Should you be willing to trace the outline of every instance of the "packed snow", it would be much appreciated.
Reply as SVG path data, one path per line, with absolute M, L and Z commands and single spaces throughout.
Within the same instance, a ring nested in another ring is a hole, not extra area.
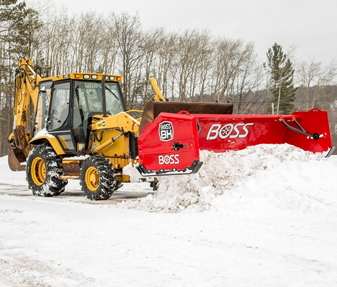
M 288 209 L 292 206 L 296 210 L 298 204 L 302 205 L 315 198 L 319 198 L 322 193 L 321 200 L 325 200 L 327 186 L 322 182 L 329 174 L 320 174 L 323 179 L 308 183 L 306 174 L 301 173 L 304 165 L 309 169 L 303 172 L 311 174 L 312 169 L 329 168 L 332 162 L 324 159 L 324 155 L 307 152 L 290 145 L 284 145 L 262 145 L 251 147 L 241 151 L 229 151 L 222 154 L 205 151 L 201 151 L 202 168 L 197 175 L 165 177 L 161 179 L 159 189 L 154 195 L 137 201 L 125 202 L 122 206 L 151 211 L 178 212 L 187 208 L 200 211 L 223 208 L 223 204 L 231 200 L 239 201 L 246 205 L 246 200 L 258 197 L 264 201 L 268 200 L 270 204 L 275 205 L 286 204 Z M 302 194 L 298 198 L 297 193 L 292 191 L 306 187 L 306 195 Z M 326 198 L 330 201 L 334 198 Z
M 52 198 L 34 197 L 27 188 L 24 172 L 15 173 L 8 170 L 6 157 L 0 158 L 0 286 L 209 286 L 337 286 L 337 189 L 336 184 L 337 156 L 326 158 L 321 154 L 313 154 L 288 145 L 260 145 L 240 151 L 231 151 L 221 154 L 201 151 L 201 159 L 204 163 L 197 175 L 161 177 L 158 191 L 152 193 L 148 183 L 127 184 L 108 201 L 92 202 L 85 198 L 77 181 L 70 182 L 61 196 Z

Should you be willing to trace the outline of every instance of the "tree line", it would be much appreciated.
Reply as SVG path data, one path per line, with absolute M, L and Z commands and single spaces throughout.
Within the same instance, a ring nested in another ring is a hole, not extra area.
M 20 56 L 32 58 L 33 62 L 47 68 L 50 76 L 64 74 L 71 72 L 95 72 L 122 75 L 122 88 L 127 108 L 140 108 L 154 96 L 148 80 L 151 76 L 155 77 L 164 97 L 172 101 L 196 101 L 229 102 L 234 103 L 235 113 L 289 113 L 295 110 L 303 110 L 315 107 L 330 109 L 334 107 L 334 101 L 337 97 L 330 88 L 334 83 L 337 68 L 333 62 L 327 66 L 313 60 L 297 63 L 295 58 L 283 51 L 281 46 L 275 43 L 267 52 L 264 61 L 258 59 L 253 43 L 248 43 L 243 40 L 212 36 L 209 31 L 187 30 L 176 32 L 168 32 L 163 28 L 143 30 L 139 14 L 131 15 L 127 13 L 102 15 L 92 12 L 87 12 L 80 15 L 71 15 L 55 10 L 49 2 L 38 7 L 27 7 L 24 1 L 12 0 L 0 0 L 0 99 L 1 111 L 0 136 L 4 144 L 12 128 L 12 117 L 14 89 L 14 71 Z M 7 152 L 1 147 L 0 154 Z

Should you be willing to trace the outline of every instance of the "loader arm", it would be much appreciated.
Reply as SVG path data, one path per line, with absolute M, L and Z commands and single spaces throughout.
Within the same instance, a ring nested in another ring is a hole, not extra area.
M 151 79 L 150 77 L 150 82 L 156 94 L 155 98 L 154 96 L 154 101 L 160 101 L 167 102 L 167 101 L 163 96 L 157 84 L 156 80 L 152 77 Z

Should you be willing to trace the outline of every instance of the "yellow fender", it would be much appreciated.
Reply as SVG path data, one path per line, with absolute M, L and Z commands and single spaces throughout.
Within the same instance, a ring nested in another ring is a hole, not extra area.
M 53 135 L 47 134 L 49 135 L 43 135 L 36 137 L 29 142 L 29 144 L 34 145 L 40 144 L 43 143 L 49 143 L 52 147 L 58 156 L 59 155 L 64 155 L 65 153 L 65 152 L 62 147 L 58 140 Z

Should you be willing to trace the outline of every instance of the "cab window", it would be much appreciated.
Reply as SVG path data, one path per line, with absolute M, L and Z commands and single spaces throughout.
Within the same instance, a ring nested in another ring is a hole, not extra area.
M 119 113 L 124 111 L 124 109 L 123 104 L 121 99 L 122 95 L 121 94 L 117 83 L 110 82 L 106 82 L 105 84 L 106 92 L 106 109 L 108 114 L 115 115 Z
M 48 82 L 44 82 L 40 83 L 39 95 L 38 97 L 37 108 L 34 125 L 34 131 L 33 135 L 35 136 L 36 133 L 45 128 L 46 128 L 46 124 L 47 120 L 49 106 L 51 93 L 51 87 L 52 83 L 53 82 L 49 81 Z
M 66 82 L 66 83 L 55 84 L 53 94 L 50 111 L 50 123 L 49 130 L 53 130 L 58 129 L 63 125 L 66 124 L 66 121 L 69 115 L 69 108 L 70 86 L 70 82 Z

